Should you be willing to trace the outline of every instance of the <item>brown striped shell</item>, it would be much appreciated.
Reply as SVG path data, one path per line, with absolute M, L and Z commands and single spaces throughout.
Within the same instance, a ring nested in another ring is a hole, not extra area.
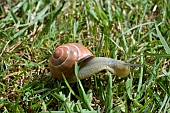
M 93 56 L 93 54 L 84 46 L 80 44 L 74 43 L 69 43 L 62 45 L 56 48 L 53 53 L 50 59 L 49 60 L 49 68 L 52 75 L 54 77 L 60 80 L 62 80 L 63 79 L 62 74 L 64 74 L 64 75 L 67 79 L 68 81 L 71 77 L 75 76 L 74 71 L 74 66 L 75 62 L 77 62 L 79 63 L 84 61 L 89 58 L 92 58 Z

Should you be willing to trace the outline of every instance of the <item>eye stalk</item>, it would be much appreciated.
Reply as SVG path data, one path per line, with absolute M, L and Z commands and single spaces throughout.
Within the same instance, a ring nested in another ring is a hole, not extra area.
M 133 58 L 131 58 L 125 62 L 127 62 L 128 63 L 123 64 L 131 67 L 135 67 L 135 66 L 139 67 L 143 67 L 143 65 L 141 64 L 133 64 L 129 63 L 141 57 L 142 56 L 144 55 L 139 55 Z

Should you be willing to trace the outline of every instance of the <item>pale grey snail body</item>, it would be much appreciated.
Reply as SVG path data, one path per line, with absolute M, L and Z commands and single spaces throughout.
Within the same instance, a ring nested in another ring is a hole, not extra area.
M 52 76 L 60 80 L 64 80 L 63 79 L 62 73 L 64 75 L 69 82 L 76 82 L 77 80 L 74 70 L 74 65 L 77 61 L 80 66 L 78 74 L 78 77 L 81 81 L 81 79 L 85 79 L 90 77 L 96 73 L 97 73 L 103 70 L 107 70 L 116 75 L 123 78 L 129 75 L 130 71 L 130 66 L 126 62 L 105 57 L 94 57 L 94 56 L 85 46 L 75 43 L 70 43 L 59 46 L 55 49 L 52 56 L 49 61 L 49 68 L 51 72 Z

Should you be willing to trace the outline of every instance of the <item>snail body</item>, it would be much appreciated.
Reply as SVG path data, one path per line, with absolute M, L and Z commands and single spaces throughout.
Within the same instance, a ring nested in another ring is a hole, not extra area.
M 79 64 L 80 68 L 78 73 L 78 77 L 81 81 L 81 79 L 85 79 L 90 77 L 96 73 L 97 73 L 103 70 L 107 70 L 116 75 L 123 78 L 129 75 L 130 71 L 130 66 L 126 62 L 105 57 L 94 57 L 94 55 L 84 46 L 80 44 L 74 43 L 70 43 L 59 46 L 55 49 L 52 56 L 49 60 L 49 68 L 52 75 L 54 77 L 60 80 L 64 80 L 63 79 L 62 73 L 64 75 L 69 82 L 76 82 L 77 80 L 76 76 L 74 72 L 74 65 L 76 61 Z

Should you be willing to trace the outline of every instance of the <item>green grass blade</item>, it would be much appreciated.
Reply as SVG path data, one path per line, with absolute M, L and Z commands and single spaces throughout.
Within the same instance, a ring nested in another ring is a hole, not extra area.
M 128 78 L 127 82 L 126 80 L 126 87 L 127 93 L 130 99 L 132 99 L 132 84 L 133 78 L 129 78 L 131 79 Z
M 90 5 L 85 2 L 84 4 L 87 10 L 87 11 L 90 15 L 91 16 L 97 21 L 99 22 L 99 19 L 94 11 L 95 10 L 90 9 L 91 6 L 88 6 Z
M 165 50 L 167 54 L 170 54 L 170 49 L 166 41 L 165 42 L 165 38 L 164 38 L 159 30 L 158 25 L 155 24 L 156 29 L 157 33 L 158 36 L 161 42 L 164 47 Z
M 107 16 L 103 10 L 103 9 L 98 1 L 94 0 L 95 1 L 94 8 L 95 6 L 95 10 L 97 17 L 100 17 L 98 18 L 102 21 L 100 21 L 104 26 L 108 26 L 109 25 L 108 21 L 108 17 Z
M 14 33 L 14 38 L 16 38 L 24 33 L 28 28 L 29 27 L 26 27 L 20 30 L 20 31 L 15 34 Z
M 75 41 L 76 40 L 77 30 L 79 26 L 79 22 L 77 21 L 74 22 L 74 27 L 73 31 L 74 35 L 72 36 L 74 37 L 73 41 Z
M 169 108 L 170 104 L 170 95 L 167 101 L 165 106 L 164 113 L 166 113 L 168 110 L 168 113 L 170 112 L 170 106 Z
M 142 26 L 153 24 L 156 22 L 145 22 L 147 23 L 140 24 L 133 27 L 124 32 L 119 36 L 118 37 L 118 38 L 133 30 Z
M 82 84 L 78 77 L 78 72 L 79 68 L 77 63 L 75 63 L 75 72 L 78 82 L 79 86 L 78 89 L 82 99 L 84 100 L 82 100 L 87 107 L 90 111 L 93 111 L 93 109 L 90 104 L 86 94 L 85 92 Z
M 143 53 L 143 55 L 148 56 L 146 55 L 151 56 L 153 56 L 151 57 L 155 56 L 159 57 L 170 58 L 170 54 L 163 54 L 151 53 Z
M 65 2 L 66 1 L 62 1 L 56 8 L 55 10 L 50 13 L 46 14 L 49 15 L 50 15 L 51 18 L 50 19 L 45 26 L 42 32 L 43 33 L 50 31 L 52 31 L 49 29 L 53 27 L 50 26 L 52 26 L 55 20 L 55 19 L 57 16 L 61 11 L 64 6 Z M 43 35 L 42 33 L 40 36 Z M 47 7 L 47 6 L 46 5 L 46 7 Z
M 138 84 L 137 92 L 140 93 L 142 85 L 143 75 L 143 67 L 141 67 L 140 76 Z M 144 62 L 144 58 L 145 57 L 141 56 L 141 64 L 145 63 Z M 143 55 L 142 53 L 141 55 Z M 139 95 L 140 95 L 140 94 L 139 93 Z
M 10 10 L 10 13 L 13 20 L 16 25 L 18 22 L 17 16 L 14 14 L 12 10 Z
M 68 82 L 64 75 L 63 74 L 63 78 L 66 84 L 70 91 L 77 99 L 82 100 L 77 94 L 76 96 L 76 94 L 71 87 Z
M 64 111 L 41 111 L 43 112 L 39 112 L 42 113 L 67 113 Z
M 52 96 L 58 100 L 62 102 L 64 102 L 66 99 L 65 95 L 60 93 L 59 94 L 55 92 L 50 94 L 52 95 Z
M 158 112 L 158 113 L 162 113 L 163 109 L 163 107 L 164 107 L 169 96 L 167 95 L 169 94 L 166 94 L 160 108 Z
M 108 13 L 109 21 L 113 21 L 112 16 L 111 3 L 111 1 L 110 0 L 106 0 L 105 2 L 106 6 L 106 9 Z
M 107 72 L 108 76 L 108 83 L 107 81 L 108 85 L 107 83 L 106 97 L 106 107 L 105 110 L 106 108 L 106 113 L 112 113 L 113 102 L 113 98 L 112 94 L 113 96 L 112 89 L 112 74 L 109 72 Z
M 49 9 L 50 8 L 50 4 L 49 4 L 45 6 L 42 10 L 38 12 L 36 17 L 35 18 L 33 23 L 34 23 L 42 19 L 43 19 L 44 16 Z
M 52 17 L 51 22 L 52 24 L 59 13 L 60 13 L 65 4 L 65 1 L 63 0 L 61 2 L 57 7 L 52 13 Z

